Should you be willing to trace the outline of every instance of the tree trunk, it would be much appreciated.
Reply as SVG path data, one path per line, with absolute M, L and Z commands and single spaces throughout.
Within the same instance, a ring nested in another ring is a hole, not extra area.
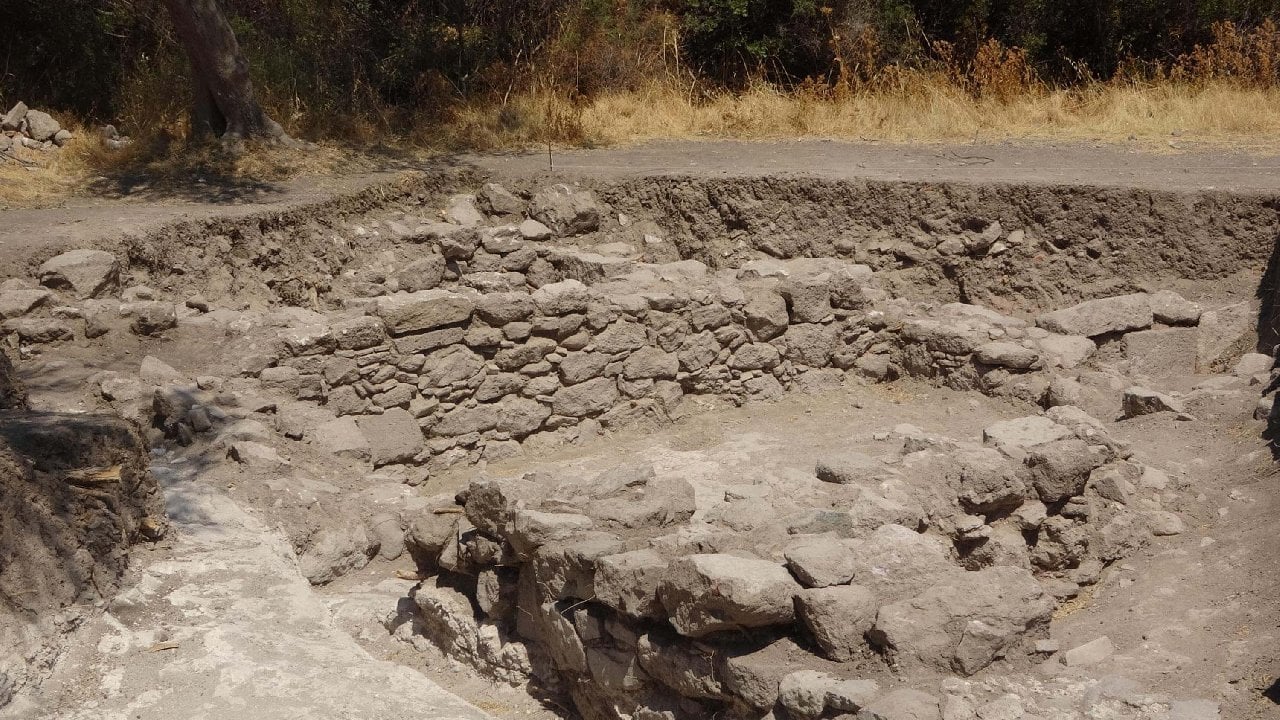
M 246 62 L 231 27 L 217 0 L 165 0 L 176 30 L 189 58 L 194 86 L 193 133 L 197 136 L 211 135 L 232 141 L 250 138 L 262 138 L 285 141 L 290 140 L 279 124 L 269 118 L 255 97 Z

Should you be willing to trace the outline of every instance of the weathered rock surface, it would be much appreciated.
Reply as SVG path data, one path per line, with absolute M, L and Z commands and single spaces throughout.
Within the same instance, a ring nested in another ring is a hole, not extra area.
M 70 292 L 78 298 L 94 298 L 113 291 L 119 286 L 120 263 L 113 254 L 101 250 L 79 249 L 58 255 L 42 264 L 37 272 L 41 284 L 54 289 Z
M 387 296 L 378 299 L 377 312 L 391 334 L 396 335 L 425 331 L 465 321 L 470 317 L 475 303 L 470 297 L 444 290 L 435 289 Z
M 1037 325 L 1047 330 L 1064 335 L 1077 335 L 1092 337 L 1113 333 L 1145 329 L 1153 323 L 1153 315 L 1149 297 L 1145 292 L 1086 301 L 1078 305 L 1044 314 L 1037 318 Z
M 889 653 L 895 663 L 904 669 L 924 665 L 971 676 L 999 656 L 1026 652 L 1022 646 L 1027 637 L 1046 636 L 1053 604 L 1030 572 L 1022 568 L 994 567 L 974 572 L 958 572 L 948 580 L 932 586 L 913 598 L 882 606 L 870 635 L 873 642 Z
M 530 211 L 531 216 L 559 235 L 570 236 L 591 232 L 599 228 L 603 213 L 600 205 L 591 192 L 563 184 L 558 184 L 545 189 L 535 194 L 531 200 Z
M 1144 387 L 1135 386 L 1125 390 L 1122 403 L 1123 412 L 1126 418 L 1161 412 L 1170 412 L 1181 413 L 1186 411 L 1181 402 L 1168 395 L 1154 391 Z
M 658 597 L 667 611 L 674 628 L 683 635 L 695 638 L 729 630 L 771 626 L 790 623 L 795 617 L 793 598 L 800 588 L 782 566 L 768 561 L 721 554 L 700 554 L 674 559 L 658 588 Z

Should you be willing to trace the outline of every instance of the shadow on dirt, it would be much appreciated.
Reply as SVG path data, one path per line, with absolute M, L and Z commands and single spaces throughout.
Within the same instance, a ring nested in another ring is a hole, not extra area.
M 0 413 L 0 556 L 15 559 L 0 568 L 0 605 L 38 612 L 80 601 L 109 597 L 125 567 L 129 543 L 160 537 L 165 527 L 158 489 L 147 467 L 148 454 L 135 425 L 115 415 L 36 412 L 19 409 Z
M 1258 341 L 1256 351 L 1274 357 L 1277 346 L 1280 346 L 1280 236 L 1273 240 L 1271 254 L 1256 293 L 1259 303 L 1259 308 L 1256 329 Z M 1267 419 L 1267 426 L 1261 437 L 1267 441 L 1274 459 L 1280 461 L 1280 404 L 1272 406 Z M 1274 377 L 1262 393 L 1264 397 L 1276 391 L 1280 386 L 1280 376 Z
M 1280 678 L 1277 678 L 1273 683 L 1262 692 L 1262 696 L 1274 704 L 1280 705 Z
M 1272 251 L 1255 295 L 1260 302 L 1256 327 L 1258 340 L 1257 352 L 1272 355 L 1276 347 L 1280 342 L 1280 236 L 1272 241 Z
M 302 149 L 256 148 L 246 153 L 229 151 L 217 145 L 181 145 L 176 141 L 160 138 L 137 150 L 127 159 L 99 170 L 100 175 L 86 185 L 85 194 L 106 199 L 148 202 L 179 201 L 219 205 L 236 205 L 271 201 L 289 190 L 289 179 L 301 176 L 337 176 L 418 170 L 465 165 L 454 155 L 428 156 L 421 152 L 385 146 L 374 146 L 351 151 L 312 145 Z

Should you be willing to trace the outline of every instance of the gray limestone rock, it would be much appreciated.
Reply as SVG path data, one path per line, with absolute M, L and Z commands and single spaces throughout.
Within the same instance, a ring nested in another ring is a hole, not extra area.
M 723 554 L 696 554 L 674 559 L 658 589 L 658 597 L 669 614 L 672 626 L 683 635 L 696 638 L 728 630 L 778 625 L 791 623 L 795 617 L 793 597 L 801 589 L 784 567 L 772 562 Z

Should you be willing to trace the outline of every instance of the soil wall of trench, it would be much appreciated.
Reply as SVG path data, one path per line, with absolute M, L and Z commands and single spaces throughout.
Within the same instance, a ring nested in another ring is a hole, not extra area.
M 713 267 L 734 266 L 761 253 L 774 257 L 847 257 L 893 273 L 914 296 L 981 303 L 1002 311 L 1032 311 L 1135 290 L 1176 279 L 1200 281 L 1224 279 L 1242 272 L 1260 276 L 1280 240 L 1280 199 L 1273 195 L 1218 192 L 1161 192 L 1142 189 L 1067 185 L 1030 185 L 898 182 L 777 177 L 742 178 L 658 177 L 597 186 L 601 195 L 620 211 L 639 217 L 655 217 L 670 233 L 682 257 L 697 259 Z
M 162 496 L 148 466 L 149 457 L 139 426 L 111 413 L 41 413 L 28 409 L 25 393 L 7 357 L 0 352 L 0 708 L 25 686 L 39 681 L 56 660 L 67 636 L 119 589 L 128 564 L 132 544 L 160 538 L 166 530 Z

